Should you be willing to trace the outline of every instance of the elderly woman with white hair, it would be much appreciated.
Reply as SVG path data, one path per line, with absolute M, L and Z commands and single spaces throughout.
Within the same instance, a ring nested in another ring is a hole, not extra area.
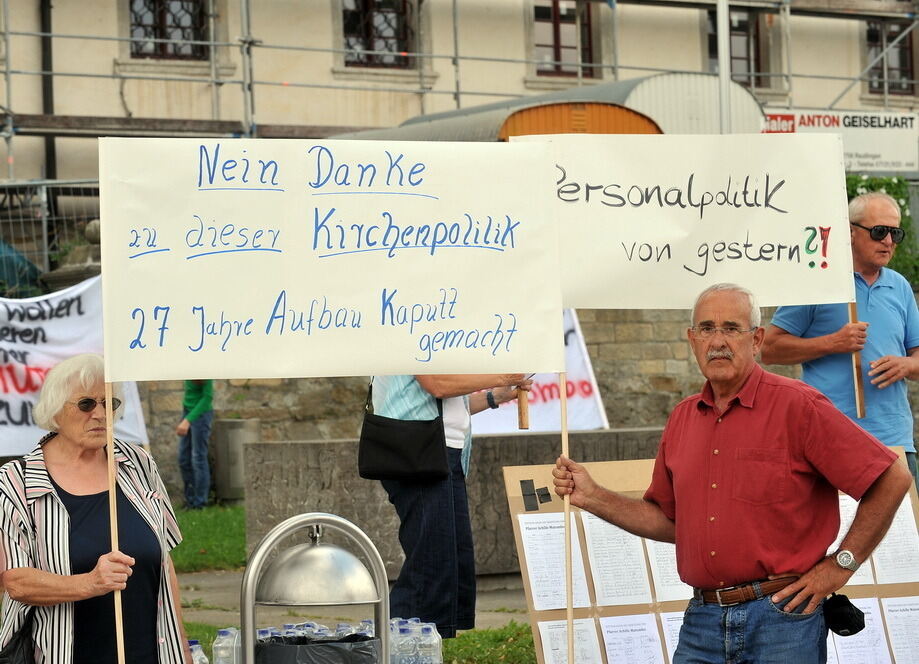
M 115 440 L 113 444 L 117 483 L 118 551 L 111 551 L 109 522 L 106 423 L 103 358 L 96 354 L 82 354 L 63 361 L 48 372 L 33 416 L 38 426 L 49 430 L 31 453 L 0 468 L 0 578 L 5 589 L 0 626 L 0 645 L 4 646 L 30 619 L 35 662 L 53 664 L 107 663 L 116 661 L 113 590 L 121 590 L 126 661 L 136 664 L 191 663 L 180 614 L 178 586 L 169 551 L 182 540 L 170 502 L 153 459 L 139 446 Z M 113 395 L 111 407 L 115 412 L 121 400 Z

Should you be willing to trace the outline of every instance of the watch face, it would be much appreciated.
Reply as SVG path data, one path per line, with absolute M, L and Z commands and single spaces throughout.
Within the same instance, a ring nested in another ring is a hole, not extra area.
M 845 568 L 850 568 L 854 563 L 854 556 L 848 551 L 843 550 L 838 553 L 836 558 L 839 565 Z

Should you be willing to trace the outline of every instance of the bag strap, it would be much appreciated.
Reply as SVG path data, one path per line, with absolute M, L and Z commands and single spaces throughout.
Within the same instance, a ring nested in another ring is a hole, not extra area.
M 372 392 L 373 378 L 372 376 L 369 384 L 367 396 L 365 403 L 365 413 L 373 414 L 374 412 L 372 398 Z M 443 405 L 441 399 L 437 398 L 436 400 L 439 416 L 443 417 Z

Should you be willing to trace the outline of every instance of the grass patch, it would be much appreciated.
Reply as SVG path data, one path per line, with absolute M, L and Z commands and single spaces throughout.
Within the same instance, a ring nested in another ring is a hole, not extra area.
M 484 662 L 507 664 L 537 664 L 531 629 L 528 624 L 511 621 L 507 626 L 495 629 L 470 630 L 453 639 L 446 639 L 443 643 L 444 664 L 480 664 Z M 197 622 L 184 622 L 188 639 L 196 639 L 200 641 L 209 659 L 212 660 L 212 645 L 217 633 L 217 627 Z
M 172 551 L 172 558 L 177 572 L 184 573 L 205 570 L 233 570 L 243 568 L 246 562 L 245 541 L 245 514 L 243 505 L 232 506 L 211 506 L 197 510 L 176 509 L 176 514 L 183 537 L 183 542 Z
M 207 624 L 195 622 L 184 622 L 186 635 L 189 640 L 196 639 L 200 642 L 210 662 L 212 659 L 212 644 L 216 637 L 218 629 L 217 627 Z
M 444 664 L 475 664 L 483 662 L 499 662 L 503 664 L 537 664 L 530 625 L 512 621 L 507 626 L 498 629 L 476 630 L 465 632 L 456 638 L 444 640 Z

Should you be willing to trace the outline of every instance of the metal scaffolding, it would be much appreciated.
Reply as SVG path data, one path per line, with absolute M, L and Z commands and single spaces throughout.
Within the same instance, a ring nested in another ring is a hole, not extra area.
M 427 96 L 451 95 L 457 108 L 480 97 L 520 97 L 507 91 L 475 88 L 461 78 L 461 63 L 577 66 L 577 75 L 571 83 L 583 84 L 582 71 L 586 69 L 608 71 L 614 79 L 661 72 L 695 73 L 699 70 L 684 70 L 623 63 L 619 57 L 620 5 L 639 4 L 639 0 L 623 0 L 608 5 L 605 0 L 575 0 L 578 6 L 593 3 L 598 10 L 611 12 L 612 48 L 610 63 L 566 62 L 461 54 L 459 0 L 452 0 L 452 48 L 450 53 L 429 53 L 416 46 L 414 51 L 402 54 L 416 63 L 417 81 L 390 85 L 256 79 L 254 63 L 260 53 L 274 50 L 342 55 L 355 54 L 349 49 L 270 43 L 253 34 L 252 15 L 257 6 L 250 0 L 239 0 L 241 35 L 234 41 L 217 41 L 215 0 L 208 0 L 206 11 L 208 39 L 203 41 L 80 34 L 61 32 L 12 30 L 9 19 L 9 0 L 2 0 L 5 90 L 6 94 L 2 132 L 8 151 L 7 177 L 14 178 L 13 136 L 78 136 L 123 135 L 164 136 L 187 135 L 282 137 L 324 137 L 362 127 L 258 123 L 256 113 L 258 92 L 277 87 L 404 94 L 418 97 L 419 112 L 424 115 Z M 12 83 L 15 77 L 41 77 L 44 83 L 58 78 L 113 79 L 121 85 L 130 80 L 185 83 L 210 87 L 210 118 L 133 118 L 121 93 L 124 117 L 69 116 L 52 113 L 17 114 Z M 200 76 L 88 71 L 53 71 L 49 64 L 39 69 L 17 66 L 11 46 L 11 37 L 39 39 L 48 49 L 54 40 L 78 40 L 85 42 L 145 43 L 202 46 L 208 48 L 207 75 Z M 912 19 L 915 23 L 888 45 L 875 62 L 909 34 L 916 23 L 916 3 L 891 0 L 740 0 L 730 3 L 732 9 L 752 9 L 775 14 L 780 22 L 785 46 L 784 72 L 755 71 L 748 74 L 753 93 L 757 93 L 756 81 L 782 79 L 784 90 L 767 89 L 784 95 L 787 106 L 793 106 L 793 80 L 833 80 L 849 85 L 826 108 L 833 108 L 851 87 L 865 80 L 873 62 L 858 77 L 795 73 L 792 68 L 790 20 L 793 14 L 859 20 L 893 18 Z M 242 117 L 232 120 L 220 118 L 221 90 L 236 86 L 241 94 Z M 432 61 L 449 61 L 453 75 L 452 85 L 432 86 L 424 80 Z M 716 7 L 716 0 L 640 0 L 642 5 L 710 10 Z M 238 50 L 240 78 L 222 78 L 217 54 L 219 49 Z M 415 44 L 423 44 L 421 11 L 414 16 Z M 362 55 L 385 55 L 391 52 L 363 50 Z M 885 69 L 884 108 L 889 105 Z M 580 10 L 575 13 L 580 27 Z

